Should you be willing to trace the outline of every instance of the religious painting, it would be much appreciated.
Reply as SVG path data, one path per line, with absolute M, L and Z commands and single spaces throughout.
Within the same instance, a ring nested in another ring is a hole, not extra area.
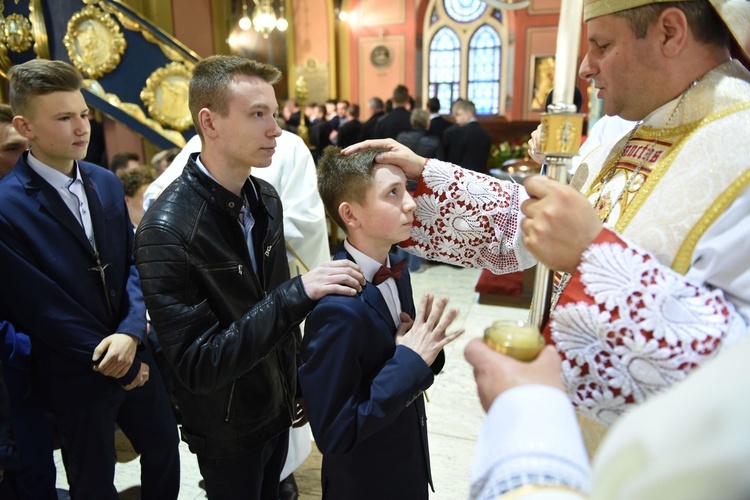
M 114 70 L 119 64 L 127 45 L 119 26 L 110 15 L 93 5 L 89 5 L 72 16 L 68 23 L 67 30 L 63 42 L 67 50 L 70 61 L 88 78 L 96 79 Z
M 550 55 L 533 55 L 531 61 L 531 77 L 530 79 L 532 86 L 530 94 L 530 109 L 536 111 L 545 111 L 545 105 L 548 94 L 552 91 L 554 82 L 555 62 L 555 57 Z
M 188 105 L 188 89 L 191 72 L 183 63 L 173 62 L 156 70 L 147 79 L 145 88 L 141 91 L 140 96 L 148 111 L 150 116 L 158 122 L 177 130 L 182 131 L 193 125 Z

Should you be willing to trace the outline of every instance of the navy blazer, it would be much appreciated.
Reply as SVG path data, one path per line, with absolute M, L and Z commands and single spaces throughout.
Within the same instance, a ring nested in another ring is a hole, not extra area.
M 486 174 L 492 139 L 490 135 L 478 122 L 474 121 L 463 126 L 455 125 L 445 130 L 443 137 L 443 145 L 447 161 L 459 166 Z
M 22 155 L 13 170 L 0 181 L 0 265 L 3 284 L 0 288 L 0 319 L 11 322 L 16 329 L 29 335 L 32 342 L 32 361 L 35 365 L 35 373 L 58 406 L 83 404 L 105 397 L 133 380 L 140 366 L 138 356 L 125 377 L 116 379 L 93 372 L 91 360 L 94 348 L 106 337 L 114 333 L 126 333 L 143 340 L 145 333 L 145 307 L 132 255 L 133 233 L 124 200 L 124 190 L 114 173 L 92 164 L 78 162 L 87 196 L 99 258 L 105 267 L 106 291 L 97 267 L 97 259 L 82 227 L 54 188 L 27 165 L 27 152 Z
M 329 500 L 342 499 L 403 500 L 428 499 L 427 485 L 431 482 L 425 411 L 422 392 L 432 384 L 434 375 L 445 362 L 442 351 L 431 369 L 412 349 L 395 344 L 396 327 L 381 292 L 369 282 L 357 296 L 329 295 L 320 300 L 306 321 L 299 378 L 308 416 L 317 445 L 323 454 L 322 475 L 323 498 Z M 402 278 L 396 281 L 403 312 L 414 318 L 415 312 L 408 270 L 405 266 Z M 341 251 L 334 256 L 335 260 L 347 258 L 353 260 L 347 252 Z M 390 254 L 391 263 L 401 261 L 400 257 Z

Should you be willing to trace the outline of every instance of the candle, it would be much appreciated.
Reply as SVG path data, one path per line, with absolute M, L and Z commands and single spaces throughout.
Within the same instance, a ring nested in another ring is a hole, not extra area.
M 577 63 L 581 33 L 583 0 L 562 0 L 556 44 L 554 84 L 552 103 L 573 103 L 575 82 L 577 81 Z

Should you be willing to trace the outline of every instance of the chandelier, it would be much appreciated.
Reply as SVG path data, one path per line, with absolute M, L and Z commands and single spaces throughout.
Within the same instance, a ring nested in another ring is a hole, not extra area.
M 280 0 L 279 11 L 279 16 L 277 17 L 273 5 L 273 0 L 254 0 L 255 6 L 252 13 L 252 19 L 248 14 L 248 8 L 246 0 L 243 0 L 242 5 L 243 15 L 239 21 L 239 26 L 242 30 L 246 31 L 252 28 L 267 39 L 274 28 L 282 32 L 286 30 L 289 22 L 285 19 L 284 0 Z

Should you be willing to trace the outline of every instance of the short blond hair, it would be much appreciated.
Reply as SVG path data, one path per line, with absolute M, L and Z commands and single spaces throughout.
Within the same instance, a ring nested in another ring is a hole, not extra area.
M 234 78 L 241 75 L 258 77 L 272 85 L 278 82 L 281 77 L 281 71 L 271 65 L 237 56 L 218 55 L 209 57 L 200 61 L 195 67 L 189 83 L 189 109 L 197 132 L 201 138 L 204 138 L 199 124 L 198 115 L 201 109 L 206 108 L 210 109 L 223 117 L 227 116 L 229 111 L 229 103 L 232 97 L 230 88 Z

